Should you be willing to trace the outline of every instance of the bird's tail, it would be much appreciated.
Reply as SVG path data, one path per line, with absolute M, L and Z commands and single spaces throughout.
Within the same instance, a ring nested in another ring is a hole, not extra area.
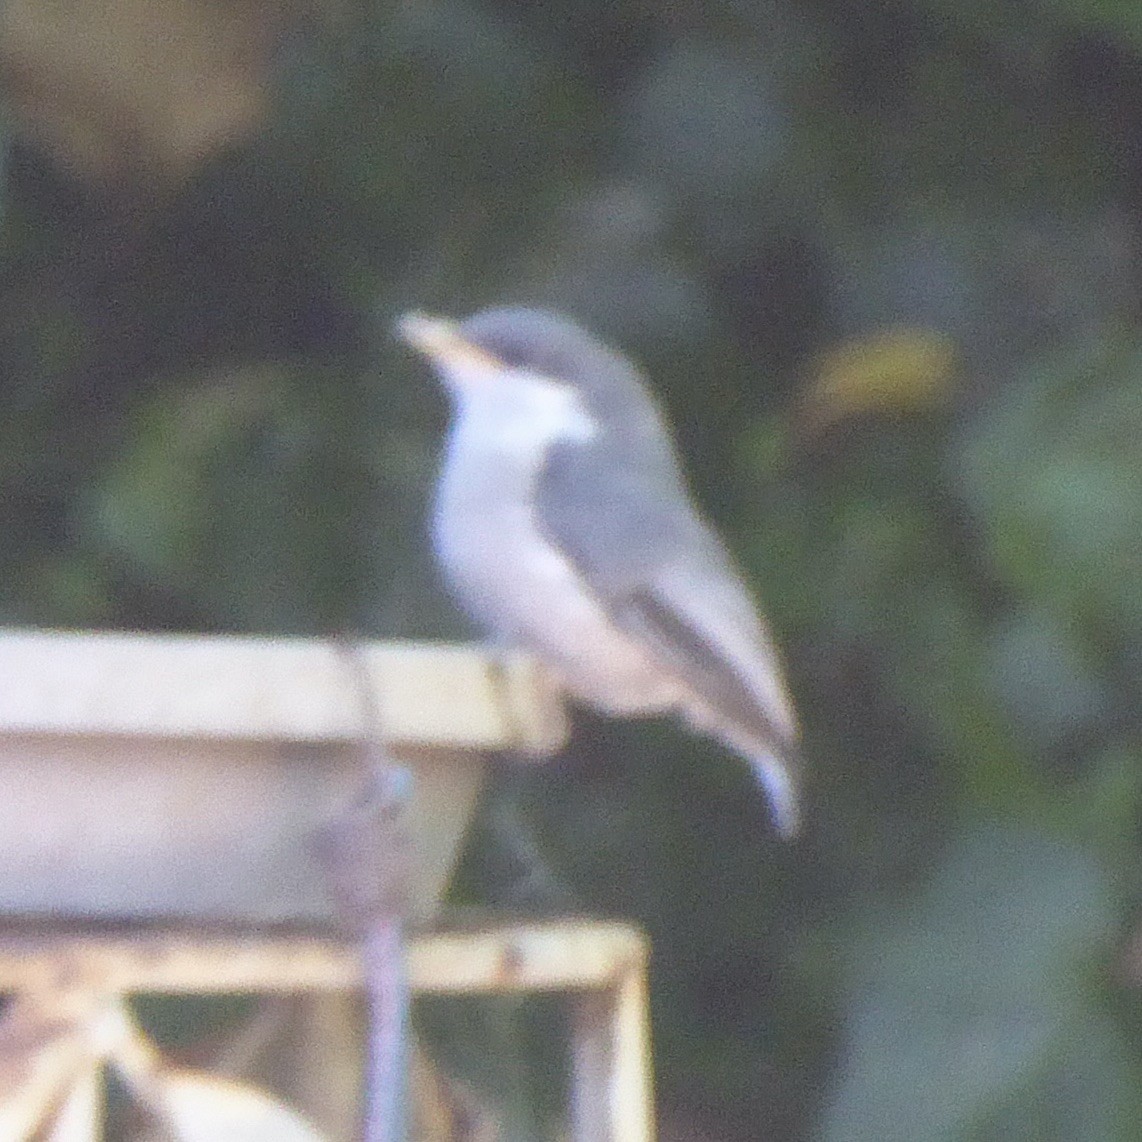
M 797 790 L 787 760 L 774 751 L 754 749 L 749 752 L 747 758 L 758 782 L 765 792 L 769 801 L 775 826 L 782 835 L 788 838 L 796 835 L 800 826 L 800 810 Z
M 708 708 L 697 706 L 686 710 L 686 719 L 693 728 L 716 737 L 727 747 L 748 762 L 769 803 L 775 827 L 786 839 L 791 838 L 799 832 L 801 816 L 796 775 L 800 769 L 795 731 L 778 744 L 774 739 L 775 735 L 768 735 L 764 745 L 760 734 L 746 733 L 710 715 Z

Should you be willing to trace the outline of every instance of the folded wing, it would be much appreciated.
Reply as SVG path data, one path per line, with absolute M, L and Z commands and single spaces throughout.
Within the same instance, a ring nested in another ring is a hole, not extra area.
M 684 712 L 695 725 L 720 738 L 754 763 L 780 814 L 792 812 L 797 726 L 776 651 L 752 600 L 721 541 L 692 508 L 672 448 L 656 420 L 647 424 L 640 447 L 619 449 L 606 433 L 586 442 L 560 444 L 551 450 L 537 489 L 538 523 L 545 534 L 572 562 L 617 624 L 653 650 L 665 668 L 676 672 L 696 699 Z

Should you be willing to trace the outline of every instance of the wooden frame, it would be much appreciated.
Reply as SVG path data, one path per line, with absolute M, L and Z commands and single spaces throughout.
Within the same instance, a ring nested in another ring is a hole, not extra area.
M 551 753 L 567 732 L 562 707 L 547 678 L 528 661 L 492 659 L 474 649 L 436 645 L 370 644 L 355 651 L 356 666 L 370 689 L 380 728 L 366 725 L 361 690 L 343 648 L 313 640 L 0 631 L 0 801 L 7 810 L 0 841 L 0 927 L 0 988 L 28 995 L 121 996 L 139 992 L 348 995 L 361 985 L 356 948 L 327 936 L 297 934 L 327 925 L 336 915 L 307 839 L 358 788 L 363 772 L 361 740 L 380 729 L 394 761 L 412 769 L 416 786 L 410 815 L 417 869 L 412 914 L 423 923 L 433 916 L 484 776 L 487 750 Z M 572 1137 L 583 1142 L 648 1142 L 653 1136 L 645 941 L 630 925 L 568 921 L 418 935 L 409 943 L 407 964 L 414 993 L 567 992 L 573 1005 Z M 94 1086 L 76 1086 L 66 1109 L 80 1122 L 94 1114 Z M 4 1060 L 0 1056 L 0 1125 L 4 1109 Z
M 460 995 L 532 992 L 565 992 L 572 1006 L 572 1074 L 571 1137 L 579 1142 L 649 1142 L 653 1137 L 653 1110 L 647 998 L 648 947 L 642 934 L 629 924 L 570 920 L 542 924 L 506 925 L 475 930 L 429 933 L 413 937 L 408 946 L 407 969 L 413 994 Z M 0 935 L 0 991 L 40 994 L 65 989 L 99 1002 L 136 993 L 185 994 L 265 993 L 314 995 L 358 992 L 363 982 L 356 947 L 343 941 L 320 936 L 207 934 L 191 930 L 146 930 L 125 934 L 35 933 L 14 928 Z M 70 1142 L 95 1142 L 98 1105 L 92 1102 L 88 1084 L 81 1085 L 90 1116 L 85 1131 L 67 1136 Z M 0 1130 L 11 1120 L 13 1101 L 27 1101 L 28 1091 L 5 1091 L 0 1069 Z M 70 1069 L 56 1075 L 47 1070 L 38 1102 L 49 1104 L 58 1087 L 73 1080 Z M 118 1047 L 111 1042 L 102 1061 L 116 1063 Z M 68 1009 L 85 1008 L 78 998 L 67 1003 Z

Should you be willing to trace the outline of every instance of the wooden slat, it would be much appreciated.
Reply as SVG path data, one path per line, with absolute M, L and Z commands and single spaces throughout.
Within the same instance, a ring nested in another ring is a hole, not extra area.
M 618 923 L 571 921 L 550 924 L 511 926 L 480 933 L 450 933 L 431 935 L 415 940 L 410 948 L 409 969 L 413 989 L 422 992 L 465 993 L 591 989 L 607 986 L 625 977 L 632 967 L 643 968 L 648 953 L 645 940 L 637 928 Z
M 111 992 L 206 993 L 214 994 L 271 991 L 334 991 L 361 986 L 361 971 L 357 946 L 342 940 L 309 936 L 262 936 L 206 935 L 192 931 L 140 932 L 129 936 L 34 934 L 0 928 L 0 991 L 88 986 Z M 411 938 L 408 951 L 409 980 L 414 992 L 460 994 L 606 988 L 625 980 L 631 970 L 645 967 L 647 942 L 637 927 L 617 922 L 568 921 L 545 924 L 511 925 L 485 931 L 425 934 Z
M 326 742 L 356 741 L 372 730 L 364 722 L 358 677 L 345 651 L 328 641 L 299 639 L 0 630 L 0 735 L 33 733 Z M 562 710 L 547 676 L 530 660 L 518 657 L 496 660 L 474 648 L 438 644 L 368 643 L 358 652 L 371 680 L 385 738 L 391 742 L 484 749 L 514 748 L 543 753 L 559 749 L 567 731 Z

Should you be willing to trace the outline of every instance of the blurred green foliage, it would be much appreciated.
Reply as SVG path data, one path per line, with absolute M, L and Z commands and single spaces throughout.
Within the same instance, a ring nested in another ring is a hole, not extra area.
M 769 836 L 764 805 L 731 759 L 669 727 L 582 722 L 568 757 L 550 769 L 506 774 L 490 797 L 454 889 L 457 901 L 622 912 L 652 933 L 657 1068 L 664 1108 L 724 1139 L 1132 1139 L 1138 1132 L 1142 1006 L 1123 949 L 1139 917 L 1142 630 L 1142 345 L 1139 341 L 1142 155 L 1142 24 L 1135 4 L 1069 0 L 1027 5 L 901 0 L 838 5 L 783 0 L 672 5 L 574 0 L 556 7 L 503 0 L 423 0 L 355 8 L 349 21 L 297 38 L 279 58 L 277 106 L 262 135 L 154 202 L 136 188 L 83 186 L 15 133 L 4 162 L 0 328 L 0 620 L 17 623 L 458 637 L 468 633 L 434 580 L 421 522 L 445 407 L 426 372 L 388 337 L 391 318 L 411 305 L 457 315 L 505 299 L 568 309 L 644 362 L 676 424 L 697 492 L 733 544 L 785 649 L 810 759 L 806 837 L 787 847 Z M 536 1032 L 494 1010 L 484 1022 L 429 1020 L 511 1105 L 523 1139 L 550 1105 L 550 1089 L 521 1111 L 522 1088 L 543 1086 Z M 517 1078 L 472 1063 L 494 1038 Z

